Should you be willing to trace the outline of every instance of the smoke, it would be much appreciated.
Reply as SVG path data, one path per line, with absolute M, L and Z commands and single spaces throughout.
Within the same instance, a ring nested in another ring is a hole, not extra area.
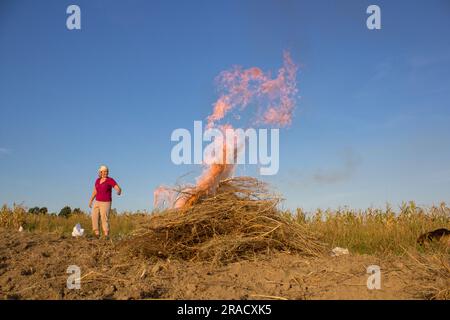
M 11 151 L 9 149 L 5 148 L 0 148 L 0 156 L 4 156 L 12 154 L 11 153 Z
M 345 149 L 343 153 L 343 164 L 341 168 L 333 169 L 326 171 L 321 170 L 315 173 L 312 178 L 314 182 L 321 184 L 332 184 L 348 180 L 353 176 L 361 162 L 361 158 L 351 149 Z
M 216 84 L 218 88 L 219 97 L 213 105 L 213 111 L 207 118 L 207 129 L 217 129 L 225 133 L 225 129 L 233 129 L 232 124 L 228 120 L 228 115 L 233 114 L 235 119 L 239 119 L 241 114 L 250 109 L 250 113 L 253 119 L 251 124 L 255 126 L 268 125 L 274 127 L 283 127 L 288 126 L 292 123 L 293 113 L 295 107 L 297 90 L 296 83 L 297 66 L 293 62 L 288 51 L 283 53 L 283 66 L 279 69 L 276 77 L 272 78 L 270 72 L 265 72 L 256 67 L 245 69 L 237 65 L 231 69 L 221 72 L 216 79 Z M 154 194 L 155 206 L 159 206 L 164 203 L 176 208 L 194 203 L 199 197 L 213 193 L 220 181 L 229 177 L 234 173 L 235 165 L 226 163 L 227 155 L 232 152 L 235 156 L 240 150 L 240 146 L 216 139 L 212 143 L 219 143 L 223 150 L 220 156 L 216 155 L 217 161 L 213 162 L 204 160 L 204 169 L 194 186 L 186 186 L 174 200 L 173 190 L 166 187 L 160 187 L 156 189 Z
M 322 186 L 336 184 L 350 180 L 356 173 L 362 162 L 361 156 L 351 148 L 346 148 L 338 152 L 342 162 L 340 166 L 332 168 L 319 168 L 311 172 L 301 172 L 296 169 L 290 170 L 287 176 L 283 179 L 291 188 L 307 188 L 316 185 Z

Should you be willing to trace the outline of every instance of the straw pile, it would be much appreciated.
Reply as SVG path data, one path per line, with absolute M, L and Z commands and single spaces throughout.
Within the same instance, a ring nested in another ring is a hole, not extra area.
M 148 224 L 144 226 L 130 239 L 124 245 L 134 253 L 148 257 L 175 258 L 187 260 L 197 260 L 224 263 L 253 257 L 256 253 L 276 251 L 287 251 L 312 256 L 317 256 L 323 252 L 324 247 L 304 226 L 281 214 L 277 208 L 280 198 L 267 192 L 267 185 L 251 177 L 241 177 L 224 180 L 220 183 L 214 195 L 198 197 L 196 202 L 182 209 L 174 210 L 168 210 L 152 216 Z

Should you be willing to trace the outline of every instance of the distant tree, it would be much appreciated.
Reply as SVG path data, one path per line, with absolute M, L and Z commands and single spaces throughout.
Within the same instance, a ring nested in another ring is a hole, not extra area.
M 48 213 L 48 209 L 45 207 L 41 207 L 39 210 L 39 214 L 46 215 Z
M 66 206 L 60 210 L 59 215 L 59 216 L 66 217 L 66 218 L 70 216 L 72 213 L 72 211 L 70 207 L 68 206 Z
M 73 208 L 72 214 L 74 214 L 78 215 L 83 214 L 82 210 L 79 208 L 75 208 L 74 210 Z
M 34 207 L 32 208 L 31 208 L 27 211 L 31 214 L 39 214 L 39 207 Z

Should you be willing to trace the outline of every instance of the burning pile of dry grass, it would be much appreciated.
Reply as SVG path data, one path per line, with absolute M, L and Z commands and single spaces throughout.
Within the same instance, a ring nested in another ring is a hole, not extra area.
M 289 251 L 311 256 L 316 256 L 323 252 L 324 246 L 303 226 L 281 214 L 277 209 L 280 198 L 267 192 L 267 185 L 256 179 L 248 177 L 239 177 L 222 181 L 213 196 L 202 196 L 191 206 L 176 210 L 168 210 L 152 216 L 149 223 L 142 228 L 130 239 L 124 245 L 136 254 L 141 254 L 147 257 L 179 258 L 187 260 L 203 260 L 224 263 L 241 259 L 250 258 L 257 253 L 275 251 Z

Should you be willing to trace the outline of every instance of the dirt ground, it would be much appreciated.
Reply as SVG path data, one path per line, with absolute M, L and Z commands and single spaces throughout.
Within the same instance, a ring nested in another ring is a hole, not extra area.
M 251 261 L 241 261 L 222 266 L 213 266 L 207 263 L 165 260 L 151 261 L 131 256 L 119 248 L 117 241 L 82 238 L 65 238 L 54 235 L 12 231 L 0 228 L 0 299 L 7 299 L 411 299 L 420 298 L 411 285 L 414 280 L 413 271 L 408 267 L 405 257 L 391 256 L 382 258 L 373 256 L 351 254 L 337 257 L 325 256 L 318 258 L 308 258 L 287 253 L 260 255 Z M 381 290 L 369 290 L 366 283 L 369 276 L 366 269 L 370 265 L 379 265 L 381 269 Z M 81 289 L 68 289 L 66 283 L 68 277 L 67 268 L 71 265 L 78 265 L 81 271 Z

